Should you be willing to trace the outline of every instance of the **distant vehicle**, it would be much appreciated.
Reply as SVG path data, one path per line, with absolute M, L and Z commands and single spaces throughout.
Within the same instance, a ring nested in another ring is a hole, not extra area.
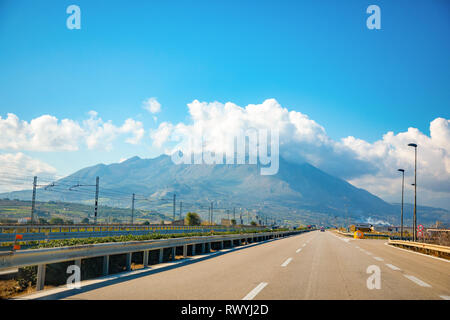
M 322 232 L 326 231 L 325 230 L 324 227 L 321 227 L 320 230 Z

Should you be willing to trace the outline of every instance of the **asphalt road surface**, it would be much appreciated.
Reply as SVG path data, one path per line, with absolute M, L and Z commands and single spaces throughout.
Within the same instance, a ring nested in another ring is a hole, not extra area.
M 138 299 L 165 300 L 180 299 L 193 300 L 197 299 L 254 300 L 262 299 L 275 300 L 322 299 L 430 299 L 435 300 L 450 299 L 450 262 L 445 260 L 415 253 L 386 245 L 386 240 L 352 239 L 339 236 L 332 232 L 315 231 L 278 240 L 265 242 L 247 248 L 231 250 L 227 253 L 160 272 L 140 275 L 121 282 L 105 282 L 93 289 L 72 290 L 70 295 L 66 295 L 64 299 Z

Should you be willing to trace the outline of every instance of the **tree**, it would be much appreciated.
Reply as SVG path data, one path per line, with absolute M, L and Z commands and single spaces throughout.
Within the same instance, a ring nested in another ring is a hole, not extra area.
M 64 224 L 64 220 L 61 218 L 54 217 L 50 219 L 50 224 Z
M 236 220 L 235 219 L 231 219 L 231 225 L 236 225 Z
M 250 225 L 255 226 L 258 224 L 254 221 L 251 221 Z
M 89 224 L 89 219 L 87 218 L 83 218 L 81 221 L 81 223 L 85 224 Z
M 146 221 L 141 224 L 145 225 L 150 225 L 150 222 L 148 221 Z
M 201 221 L 200 217 L 197 213 L 193 212 L 188 212 L 185 218 L 185 224 L 190 226 L 194 226 L 201 225 Z

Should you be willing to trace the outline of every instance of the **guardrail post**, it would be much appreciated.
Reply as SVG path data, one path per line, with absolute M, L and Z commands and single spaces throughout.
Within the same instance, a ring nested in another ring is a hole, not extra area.
M 206 247 L 205 249 L 205 245 L 204 241 L 201 245 L 202 250 L 201 248 L 202 252 L 202 253 L 206 253 L 205 252 Z
M 176 249 L 175 247 L 172 247 L 172 260 L 175 261 Z
M 149 250 L 145 250 L 143 253 L 143 264 L 144 268 L 148 266 L 149 254 Z
M 220 249 L 222 250 L 224 247 L 224 241 L 220 241 Z
M 192 256 L 194 256 L 196 252 L 196 244 L 192 244 Z
M 103 257 L 103 275 L 106 276 L 109 274 L 109 255 L 107 255 Z
M 183 257 L 186 258 L 187 256 L 187 245 L 183 245 Z
M 40 291 L 43 290 L 45 282 L 45 271 L 46 265 L 44 264 L 40 264 L 42 265 L 38 265 L 37 273 L 36 290 L 36 291 Z
M 160 248 L 159 251 L 159 263 L 163 263 L 164 253 L 164 248 Z
M 126 256 L 126 270 L 129 271 L 131 270 L 131 263 L 132 257 L 132 253 L 130 252 L 131 253 L 127 253 Z
M 232 240 L 234 239 L 230 240 L 230 247 L 233 248 L 234 248 L 234 240 Z

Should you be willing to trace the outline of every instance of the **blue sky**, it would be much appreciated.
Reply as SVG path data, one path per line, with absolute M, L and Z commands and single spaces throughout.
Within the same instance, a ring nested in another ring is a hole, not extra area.
M 233 102 L 240 106 L 262 103 L 265 99 L 274 98 L 284 107 L 306 114 L 325 128 L 329 137 L 338 140 L 351 135 L 372 143 L 389 131 L 402 132 L 413 126 L 428 135 L 430 122 L 438 117 L 449 118 L 450 84 L 450 4 L 447 0 L 419 1 L 249 1 L 133 1 L 86 1 L 82 0 L 54 1 L 0 0 L 0 117 L 14 112 L 21 120 L 29 121 L 44 114 L 81 121 L 87 118 L 89 110 L 95 110 L 103 120 L 110 120 L 119 127 L 127 117 L 143 122 L 146 131 L 145 137 L 163 121 L 189 122 L 186 104 L 196 99 L 203 101 Z M 160 151 L 148 143 L 138 147 L 118 142 L 110 152 L 84 151 L 78 153 L 26 151 L 28 155 L 39 158 L 66 174 L 86 165 L 102 162 L 111 162 L 137 154 L 144 157 L 156 156 Z M 366 26 L 366 7 L 376 3 L 381 9 L 381 30 L 369 30 Z M 81 9 L 81 30 L 66 29 L 66 7 L 76 3 Z M 155 96 L 162 106 L 157 122 L 142 107 L 142 101 Z

